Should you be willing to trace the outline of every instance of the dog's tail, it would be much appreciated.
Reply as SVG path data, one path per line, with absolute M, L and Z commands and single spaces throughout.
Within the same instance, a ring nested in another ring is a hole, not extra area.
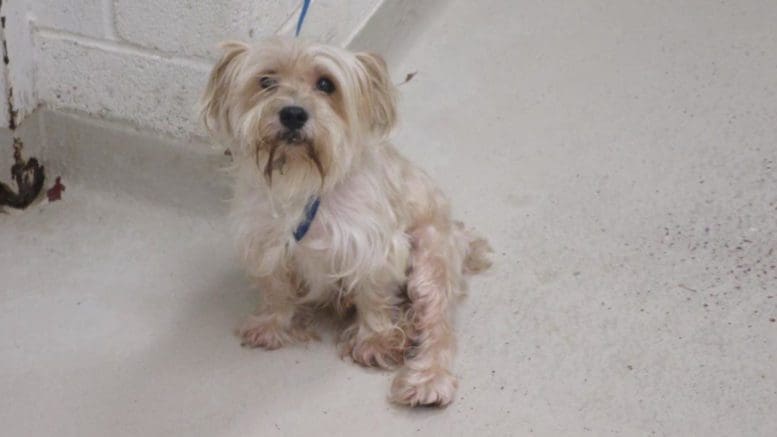
M 473 275 L 483 272 L 491 267 L 492 263 L 489 255 L 494 252 L 486 239 L 480 236 L 473 231 L 466 229 L 463 223 L 459 222 L 455 222 L 455 230 L 461 240 L 466 243 L 462 267 L 462 272 L 466 275 Z

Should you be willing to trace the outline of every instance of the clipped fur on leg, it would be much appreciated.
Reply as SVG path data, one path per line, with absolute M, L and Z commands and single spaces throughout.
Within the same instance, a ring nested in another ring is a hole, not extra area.
M 414 348 L 393 383 L 390 398 L 395 402 L 412 406 L 423 405 L 445 406 L 452 401 L 458 384 L 450 369 L 455 348 L 455 341 L 452 329 L 452 306 L 455 296 L 463 292 L 462 263 L 469 246 L 469 241 L 457 237 L 453 229 L 442 224 L 439 228 L 434 225 L 423 225 L 412 232 L 414 246 L 412 269 L 408 282 L 408 295 L 411 301 Z

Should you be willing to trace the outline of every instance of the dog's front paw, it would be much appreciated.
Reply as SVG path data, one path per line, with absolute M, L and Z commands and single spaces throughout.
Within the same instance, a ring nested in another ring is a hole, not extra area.
M 251 315 L 244 322 L 236 333 L 241 339 L 241 345 L 251 347 L 260 347 L 269 350 L 277 349 L 294 341 L 306 341 L 316 336 L 301 327 L 295 327 L 288 323 L 283 323 L 277 316 L 271 315 Z
M 368 367 L 377 367 L 387 369 L 395 368 L 403 362 L 407 340 L 404 334 L 399 330 L 391 330 L 386 332 L 369 334 L 363 338 L 358 334 L 356 330 L 347 330 L 341 338 L 340 349 L 342 358 L 350 356 L 355 363 Z
M 396 403 L 413 407 L 418 406 L 433 406 L 444 407 L 451 403 L 453 399 L 458 386 L 458 381 L 447 369 L 438 369 L 416 370 L 403 368 L 395 378 L 392 385 L 390 399 Z
M 241 345 L 251 347 L 259 347 L 271 350 L 277 349 L 290 341 L 290 336 L 286 333 L 288 328 L 284 326 L 278 321 L 277 317 L 271 316 L 262 316 L 252 315 L 247 317 L 241 326 L 237 331 L 237 335 L 241 338 Z

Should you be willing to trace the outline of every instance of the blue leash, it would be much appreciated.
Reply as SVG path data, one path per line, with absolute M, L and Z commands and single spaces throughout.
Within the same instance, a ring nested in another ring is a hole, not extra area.
M 318 196 L 314 196 L 309 200 L 304 209 L 304 215 L 303 219 L 299 224 L 293 233 L 295 241 L 299 242 L 307 233 L 317 213 L 320 203 L 320 199 Z M 309 7 L 311 0 L 303 0 L 301 11 L 298 20 L 296 28 L 295 37 L 299 36 L 301 29 Z
M 298 37 L 300 33 L 302 26 L 308 10 L 311 0 L 303 0 L 303 3 L 299 18 L 297 24 L 296 28 L 295 37 Z
M 307 233 L 315 217 L 319 207 L 320 203 L 320 198 L 317 196 L 313 196 L 309 201 L 305 207 L 303 220 L 299 224 L 293 234 L 295 241 L 299 242 Z

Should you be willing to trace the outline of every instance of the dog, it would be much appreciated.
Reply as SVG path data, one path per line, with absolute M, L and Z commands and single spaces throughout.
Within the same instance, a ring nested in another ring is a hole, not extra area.
M 316 338 L 311 323 L 317 310 L 332 307 L 350 323 L 339 335 L 340 353 L 365 367 L 400 368 L 391 386 L 390 400 L 403 405 L 448 405 L 454 398 L 458 379 L 450 372 L 455 345 L 451 318 L 453 305 L 467 289 L 467 277 L 490 267 L 488 242 L 452 219 L 448 200 L 424 172 L 398 153 L 388 139 L 397 121 L 396 91 L 385 63 L 379 56 L 294 39 L 272 38 L 249 45 L 241 42 L 222 42 L 223 54 L 213 68 L 201 100 L 201 118 L 211 136 L 230 145 L 233 157 L 234 191 L 231 212 L 240 253 L 249 276 L 261 292 L 261 304 L 237 331 L 244 345 L 272 350 L 290 343 Z

